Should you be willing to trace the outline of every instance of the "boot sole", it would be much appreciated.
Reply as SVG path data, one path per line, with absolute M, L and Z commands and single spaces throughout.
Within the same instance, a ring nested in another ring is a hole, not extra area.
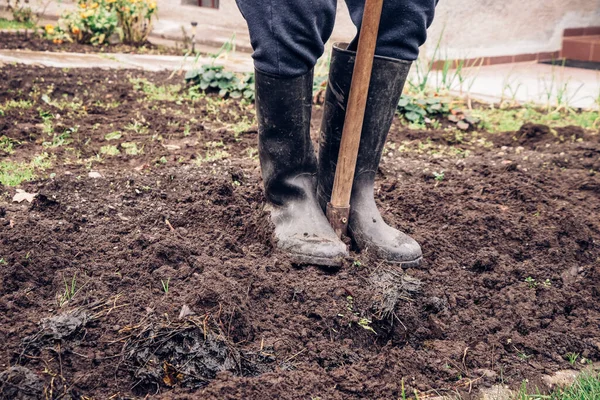
M 304 255 L 299 254 L 287 253 L 290 258 L 293 264 L 302 265 L 313 265 L 335 267 L 340 267 L 343 262 L 343 258 L 334 258 L 320 257 Z
M 423 257 L 419 257 L 419 258 L 409 261 L 386 261 L 392 264 L 397 265 L 401 267 L 403 269 L 414 268 L 418 268 L 420 265 L 422 261 Z

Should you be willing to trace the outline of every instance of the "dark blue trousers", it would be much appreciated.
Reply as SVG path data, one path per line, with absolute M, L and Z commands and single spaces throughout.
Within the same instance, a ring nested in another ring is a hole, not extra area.
M 331 35 L 335 20 L 337 0 L 236 0 L 239 8 L 247 22 L 249 29 L 255 67 L 262 72 L 282 77 L 293 77 L 302 75 L 314 67 L 317 60 L 323 53 L 325 44 Z M 384 0 L 376 51 L 377 55 L 411 61 L 417 59 L 419 48 L 426 41 L 426 30 L 432 22 L 437 0 Z M 359 31 L 363 13 L 365 0 L 345 0 L 350 12 L 351 19 Z M 350 49 L 356 49 L 357 37 L 351 42 Z

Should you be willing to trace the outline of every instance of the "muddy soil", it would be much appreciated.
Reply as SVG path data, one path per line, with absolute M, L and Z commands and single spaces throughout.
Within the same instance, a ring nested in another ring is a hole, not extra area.
M 114 44 L 92 45 L 65 42 L 58 44 L 44 38 L 32 30 L 22 30 L 15 32 L 0 32 L 0 49 L 23 50 L 61 52 L 88 53 L 115 53 L 138 54 L 176 55 L 180 56 L 185 55 L 186 51 L 180 46 L 179 48 L 157 45 L 148 42 L 139 46 L 135 46 L 124 44 Z
M 417 392 L 422 396 L 460 392 L 465 398 L 476 398 L 478 389 L 503 382 L 516 388 L 527 378 L 531 389 L 546 390 L 539 377 L 560 369 L 581 367 L 600 360 L 600 133 L 569 126 L 556 129 L 527 124 L 520 131 L 501 133 L 410 130 L 395 119 L 374 192 L 385 219 L 418 239 L 424 250 L 423 268 L 402 271 L 355 251 L 339 271 L 294 265 L 273 249 L 256 156 L 256 130 L 253 106 L 210 96 L 184 97 L 185 88 L 150 86 L 180 84 L 182 77 L 136 71 L 64 70 L 7 65 L 0 70 L 0 136 L 10 139 L 13 149 L 0 151 L 0 162 L 28 163 L 40 156 L 52 165 L 35 166 L 37 178 L 18 187 L 37 196 L 32 202 L 13 203 L 16 187 L 0 187 L 0 398 L 71 398 L 358 399 L 390 399 Z M 314 109 L 314 138 L 322 109 Z M 574 367 L 567 360 L 569 352 L 579 355 Z

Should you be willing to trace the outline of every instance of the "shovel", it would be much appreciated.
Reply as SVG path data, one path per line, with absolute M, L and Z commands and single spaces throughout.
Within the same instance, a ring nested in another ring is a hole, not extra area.
M 350 200 L 357 159 L 363 122 L 369 87 L 382 8 L 383 0 L 366 0 L 361 26 L 356 57 L 347 106 L 331 198 L 330 202 L 327 204 L 326 215 L 331 225 L 338 236 L 346 235 L 350 210 Z

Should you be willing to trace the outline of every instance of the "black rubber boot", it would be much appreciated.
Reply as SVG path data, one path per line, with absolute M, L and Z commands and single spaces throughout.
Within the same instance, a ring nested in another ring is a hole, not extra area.
M 376 56 L 374 62 L 363 126 L 352 192 L 348 225 L 349 234 L 359 249 L 374 252 L 383 260 L 400 264 L 404 267 L 414 267 L 419 265 L 422 258 L 422 252 L 418 243 L 406 234 L 387 225 L 383 220 L 374 202 L 374 182 L 387 136 L 410 66 L 412 62 Z M 332 55 L 321 130 L 318 173 L 318 197 L 323 210 L 330 200 L 344 121 L 346 108 L 356 53 L 346 50 L 346 44 L 335 44 Z
M 312 99 L 312 71 L 303 76 L 289 79 L 276 77 L 256 71 L 256 106 L 259 129 L 259 155 L 266 196 L 272 221 L 275 226 L 275 237 L 277 241 L 277 247 L 292 256 L 292 263 L 338 266 L 347 254 L 346 245 L 338 238 L 328 222 L 316 199 L 316 175 L 317 167 L 315 154 L 310 136 L 310 126 Z

